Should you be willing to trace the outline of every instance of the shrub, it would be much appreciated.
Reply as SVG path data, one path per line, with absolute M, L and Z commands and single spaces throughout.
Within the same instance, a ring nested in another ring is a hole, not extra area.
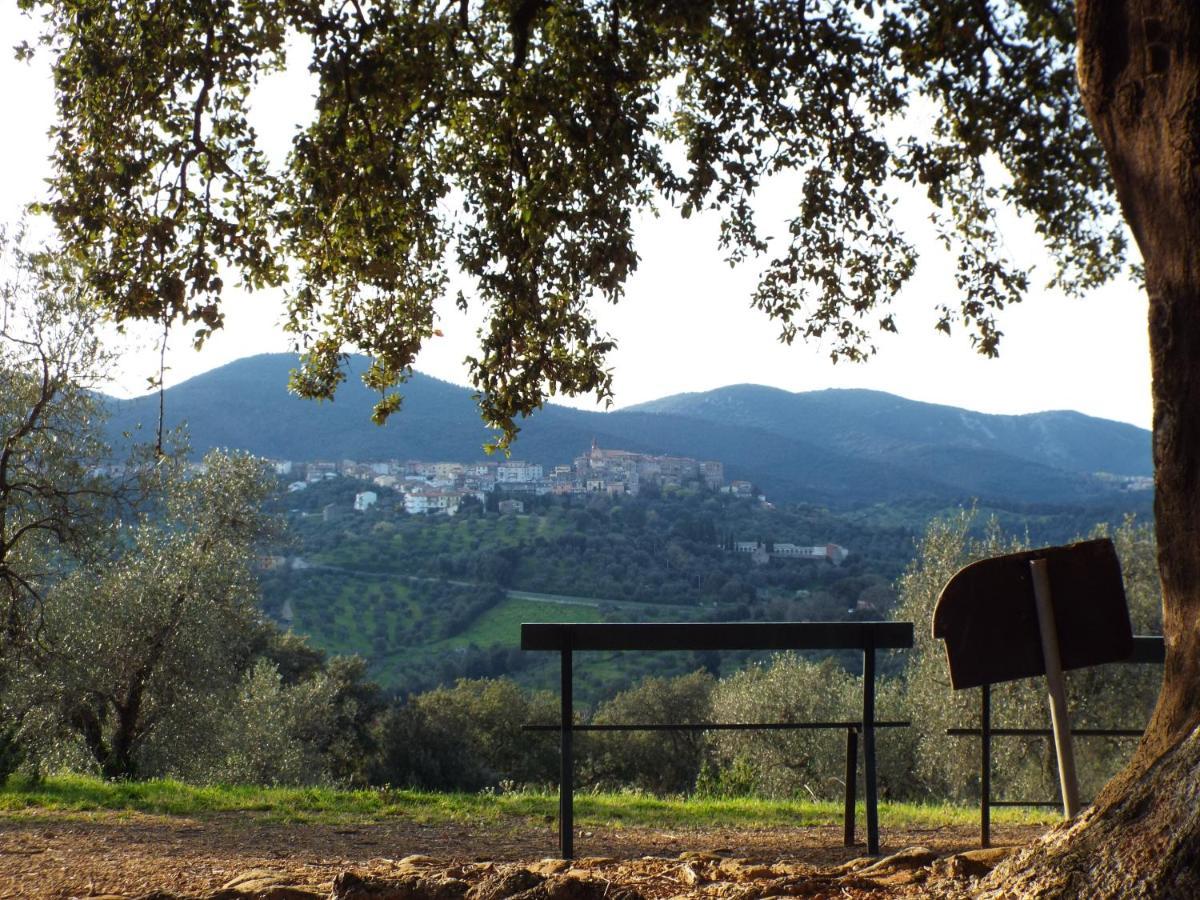
M 333 722 L 335 686 L 323 673 L 294 684 L 286 684 L 274 664 L 261 658 L 243 677 L 238 686 L 220 702 L 212 702 L 189 729 L 181 722 L 171 730 L 172 741 L 156 746 L 162 775 L 174 775 L 191 782 L 284 785 L 307 785 L 331 782 L 328 762 L 322 750 L 329 742 L 329 730 Z
M 694 731 L 592 733 L 581 745 L 581 783 L 609 789 L 632 787 L 659 794 L 684 793 L 693 791 L 706 754 L 707 742 L 702 732 Z M 674 723 L 711 721 L 711 696 L 716 682 L 708 672 L 700 671 L 674 678 L 647 677 L 633 688 L 619 694 L 599 707 L 593 719 L 596 724 Z
M 461 679 L 452 687 L 441 687 L 411 698 L 407 704 L 386 714 L 377 731 L 380 754 L 373 781 L 430 789 L 477 790 L 499 786 L 503 781 L 519 784 L 545 784 L 557 779 L 558 755 L 554 735 L 522 732 L 521 725 L 531 721 L 556 722 L 557 701 L 547 692 L 526 693 L 511 680 L 503 679 Z
M 838 721 L 856 721 L 861 715 L 861 682 L 830 659 L 815 662 L 787 653 L 776 655 L 768 665 L 755 664 L 720 681 L 713 692 L 712 713 L 716 721 L 748 723 Z M 844 790 L 845 732 L 839 729 L 799 729 L 790 730 L 714 732 L 712 737 L 719 773 L 708 781 L 719 792 L 723 786 L 723 771 L 730 771 L 740 789 L 748 787 L 755 793 L 777 797 L 803 795 L 816 799 L 837 799 Z

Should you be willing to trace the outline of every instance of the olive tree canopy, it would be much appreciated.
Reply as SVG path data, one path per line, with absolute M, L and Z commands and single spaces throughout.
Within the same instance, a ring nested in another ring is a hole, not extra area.
M 111 452 L 100 437 L 103 409 L 96 393 L 113 357 L 96 330 L 100 312 L 87 307 L 76 267 L 40 251 L 29 250 L 21 235 L 0 231 L 0 377 L 0 681 L 3 685 L 5 657 L 37 640 L 41 605 L 65 558 L 77 563 L 95 550 L 123 491 L 119 482 L 100 473 Z

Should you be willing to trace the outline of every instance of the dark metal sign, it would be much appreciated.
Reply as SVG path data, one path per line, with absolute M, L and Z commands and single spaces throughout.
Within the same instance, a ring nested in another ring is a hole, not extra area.
M 1128 659 L 1134 645 L 1119 563 L 1111 540 L 1099 539 L 1065 546 L 1045 548 L 983 560 L 961 569 L 941 591 L 933 616 L 933 635 L 945 640 L 952 686 L 961 689 L 1046 674 L 1030 565 L 1030 561 L 1046 559 L 1062 668 L 1068 670 Z

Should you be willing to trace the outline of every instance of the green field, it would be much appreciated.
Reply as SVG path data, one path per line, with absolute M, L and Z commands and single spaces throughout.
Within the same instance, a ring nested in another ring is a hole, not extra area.
M 528 622 L 597 622 L 603 619 L 597 607 L 527 599 L 511 594 L 498 605 L 487 610 L 460 634 L 444 642 L 444 646 L 455 647 L 473 644 L 480 647 L 488 647 L 497 645 L 520 646 L 520 624 Z
M 519 645 L 520 624 L 532 622 L 554 623 L 577 622 L 582 623 L 625 620 L 643 621 L 654 620 L 668 621 L 693 619 L 698 610 L 673 605 L 626 602 L 598 601 L 592 599 L 521 591 L 509 591 L 505 601 L 487 610 L 459 635 L 444 643 L 448 646 L 462 646 L 473 643 L 477 646 Z

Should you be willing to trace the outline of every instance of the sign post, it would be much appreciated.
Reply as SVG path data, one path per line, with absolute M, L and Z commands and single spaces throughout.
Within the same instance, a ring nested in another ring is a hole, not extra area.
M 1034 596 L 1037 609 L 1053 733 L 1055 744 L 1065 818 L 1073 819 L 1079 810 L 1079 793 L 1071 731 L 1059 645 L 1046 559 L 1036 559 L 1029 562 L 1033 582 Z

